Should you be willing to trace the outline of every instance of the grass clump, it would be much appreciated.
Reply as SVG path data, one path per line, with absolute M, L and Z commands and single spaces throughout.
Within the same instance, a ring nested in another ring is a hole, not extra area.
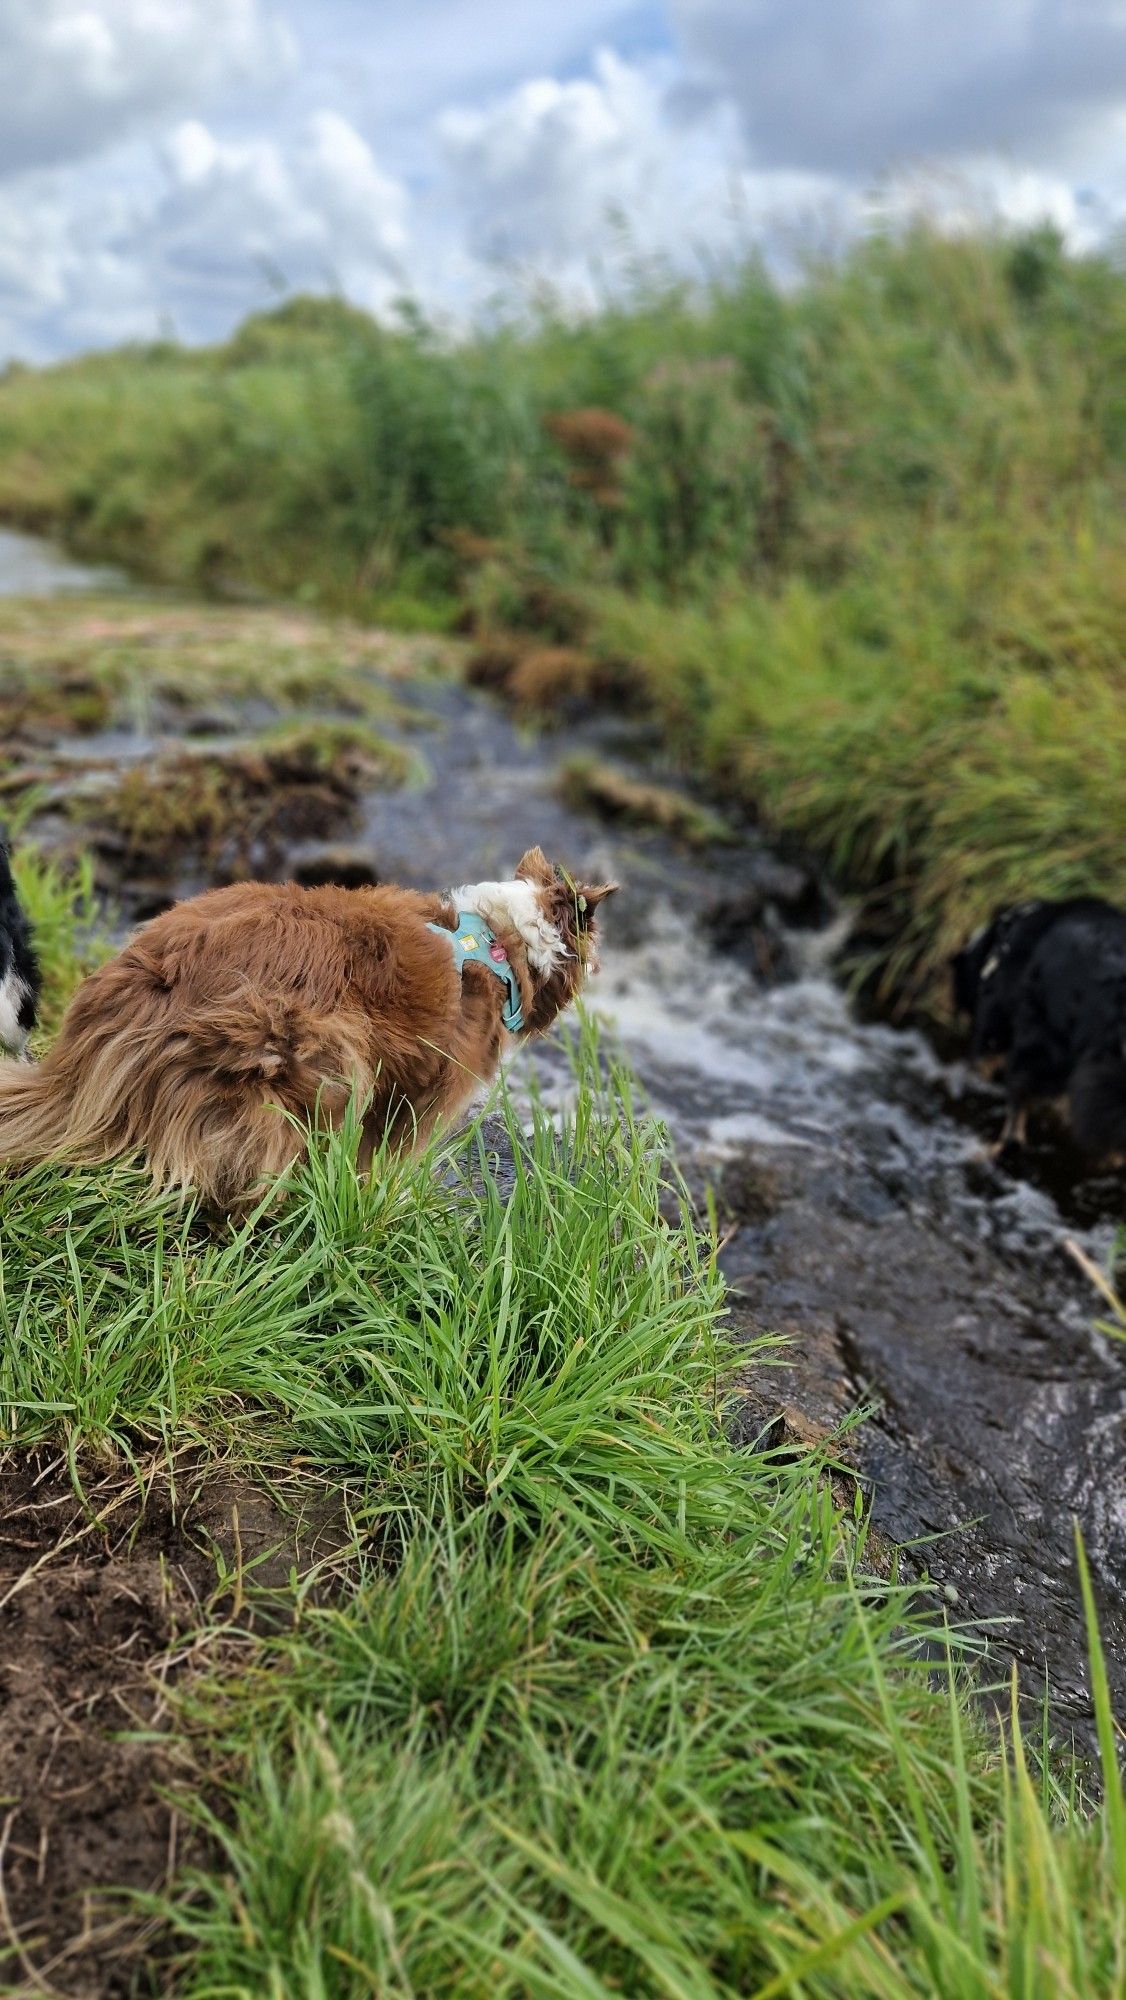
M 20 740 L 52 743 L 60 737 L 95 733 L 107 725 L 112 710 L 108 690 L 91 680 L 65 672 L 41 681 L 0 666 L 0 743 L 9 746 Z
M 159 1976 L 175 1993 L 359 2000 L 359 1995 L 592 1996 L 951 1996 L 1078 2000 L 1122 1989 L 1123 1808 L 1103 1677 L 1092 1675 L 1104 1738 L 1106 1802 L 1099 1812 L 1031 1766 L 1016 1725 L 1007 1754 L 989 1738 L 957 1672 L 936 1687 L 934 1646 L 906 1588 L 866 1576 L 864 1520 L 839 1509 L 819 1457 L 734 1451 L 722 1431 L 731 1370 L 719 1278 L 664 1162 L 660 1136 L 634 1115 L 627 1079 L 607 1069 L 590 1026 L 574 1046 L 575 1095 L 563 1116 L 533 1102 L 527 1130 L 505 1105 L 512 1188 L 502 1193 L 473 1135 L 357 1176 L 358 1118 L 292 1173 L 283 1205 L 218 1236 L 126 1167 L 95 1173 L 46 1168 L 0 1179 L 0 1426 L 9 1454 L 62 1440 L 73 1471 L 192 1453 L 197 1480 L 207 1457 L 345 1493 L 358 1547 L 328 1602 L 295 1585 L 290 1629 L 239 1646 L 240 1669 L 195 1678 L 180 1713 L 197 1777 L 183 1801 L 215 1843 L 160 1903 L 176 1943 Z M 64 885 L 26 848 L 21 879 L 63 952 Z M 0 1968 L 21 1976 L 5 1940 Z
M 412 758 L 399 747 L 359 724 L 311 722 L 289 726 L 236 746 L 176 752 L 125 771 L 108 789 L 78 794 L 71 802 L 72 816 L 113 839 L 124 871 L 169 869 L 193 860 L 213 874 L 222 868 L 246 876 L 254 866 L 275 866 L 293 839 L 325 837 L 354 822 L 362 792 L 401 785 L 412 771 Z
M 655 608 L 643 600 L 620 598 L 605 605 L 605 640 L 643 663 L 647 685 L 671 738 L 726 791 L 757 802 L 769 819 L 825 852 L 839 876 L 885 900 L 880 957 L 885 992 L 919 995 L 972 924 L 983 921 L 998 903 L 1087 892 L 1126 900 L 1124 797 L 1115 776 L 1126 754 L 1126 724 L 1117 665 L 1075 656 L 1063 635 L 1048 658 L 1014 662 L 1008 631 L 981 615 L 974 639 L 949 640 L 942 611 L 925 605 L 921 565 L 912 564 L 912 577 L 873 633 L 871 593 L 855 583 L 816 593 L 796 582 L 771 599 L 746 600 L 719 611 Z
M 731 839 L 731 828 L 724 819 L 679 789 L 636 778 L 601 760 L 584 756 L 573 756 L 563 766 L 561 782 L 564 797 L 574 805 L 593 809 L 607 818 L 642 827 L 656 828 L 697 847 Z
M 522 716 L 548 726 L 600 703 L 630 700 L 630 688 L 613 663 L 574 646 L 536 644 L 527 634 L 503 632 L 482 634 L 466 660 L 465 677 L 471 685 L 502 696 Z
M 81 979 L 109 955 L 110 949 L 104 930 L 104 908 L 96 897 L 93 868 L 88 856 L 66 865 L 58 857 L 43 855 L 23 839 L 15 842 L 12 860 L 18 895 L 31 921 L 42 982 L 36 1043 L 41 1047 L 54 1031 Z

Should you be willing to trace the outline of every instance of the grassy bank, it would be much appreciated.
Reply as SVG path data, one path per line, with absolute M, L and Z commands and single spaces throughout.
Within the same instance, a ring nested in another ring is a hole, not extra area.
M 230 1565 L 173 1649 L 180 1666 L 178 1789 L 211 1840 L 157 1902 L 175 1942 L 141 1982 L 201 1999 L 356 2000 L 371 1993 L 605 2000 L 616 1993 L 710 2000 L 734 1996 L 1082 2000 L 1123 1990 L 1126 1822 L 1104 1707 L 1110 1775 L 1106 1806 L 1087 1819 L 1081 1797 L 1001 1752 L 919 1644 L 925 1626 L 904 1588 L 866 1573 L 864 1525 L 834 1500 L 820 1456 L 733 1451 L 723 1440 L 731 1370 L 718 1280 L 661 1164 L 661 1152 L 588 1036 L 575 1047 L 577 1104 L 561 1125 L 539 1112 L 527 1141 L 509 1124 L 519 1164 L 511 1197 L 457 1190 L 434 1171 L 474 1159 L 473 1146 L 357 1180 L 348 1132 L 296 1175 L 288 1203 L 256 1226 L 216 1236 L 129 1173 L 39 1172 L 0 1183 L 0 1419 L 9 1465 L 41 1444 L 90 1491 L 113 1483 L 118 1536 L 163 1465 L 206 1484 L 231 1465 L 347 1519 L 347 1536 L 320 1576 L 261 1589 L 253 1567 Z M 51 942 L 52 1009 L 76 974 L 68 890 L 25 850 L 22 885 Z M 0 1934 L 0 1985 L 26 1992 L 28 1960 Z M 92 1508 L 85 1559 L 96 1570 L 110 1526 Z M 5 1865 L 34 1867 L 35 1846 L 20 1823 Z M 24 1630 L 54 1564 L 22 1582 Z M 266 1598 L 271 1617 L 247 1634 L 246 1617 Z
M 928 973 L 956 937 L 1004 896 L 1079 888 L 1126 895 L 1124 807 L 1126 600 L 1126 277 L 1107 260 L 1070 261 L 1049 238 L 947 243 L 923 233 L 873 244 L 783 297 L 753 265 L 693 297 L 656 288 L 578 325 L 546 313 L 451 346 L 413 321 L 389 332 L 334 302 L 298 301 L 248 324 L 222 349 L 191 353 L 169 346 L 96 356 L 41 373 L 13 369 L 0 386 L 0 511 L 163 581 L 210 589 L 254 587 L 418 625 L 472 614 L 489 639 L 500 629 L 611 661 L 655 703 L 676 746 L 701 772 L 831 855 L 845 877 L 888 898 L 887 955 L 893 979 Z

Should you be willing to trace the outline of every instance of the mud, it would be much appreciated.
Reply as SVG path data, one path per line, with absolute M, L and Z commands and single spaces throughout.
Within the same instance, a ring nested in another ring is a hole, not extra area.
M 61 1455 L 40 1453 L 0 1466 L 0 1987 L 4 1992 L 65 1994 L 69 2000 L 109 2000 L 139 1991 L 160 1991 L 161 1927 L 120 1892 L 158 1893 L 186 1858 L 204 1859 L 204 1845 L 165 1795 L 186 1775 L 167 1738 L 170 1696 L 188 1669 L 276 1617 L 291 1565 L 305 1571 L 338 1544 L 343 1532 L 339 1509 L 288 1514 L 278 1501 L 227 1469 L 181 1464 L 174 1483 L 157 1473 L 142 1500 L 133 1479 L 84 1477 L 84 1500 L 79 1500 Z

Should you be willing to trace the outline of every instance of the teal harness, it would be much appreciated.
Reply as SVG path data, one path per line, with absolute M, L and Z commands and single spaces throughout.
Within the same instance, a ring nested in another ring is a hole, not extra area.
M 502 1016 L 503 1025 L 511 1033 L 517 1033 L 525 1026 L 519 987 L 504 946 L 499 943 L 491 929 L 476 912 L 459 910 L 457 927 L 455 931 L 439 924 L 428 924 L 427 928 L 449 941 L 453 948 L 457 971 L 461 975 L 467 962 L 483 965 L 505 984 L 507 995 Z

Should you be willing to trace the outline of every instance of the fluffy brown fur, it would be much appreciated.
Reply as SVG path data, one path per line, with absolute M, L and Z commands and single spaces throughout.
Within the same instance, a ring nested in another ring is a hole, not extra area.
M 502 1049 L 505 987 L 487 968 L 469 963 L 459 975 L 451 947 L 426 924 L 457 925 L 451 898 L 394 888 L 247 884 L 215 891 L 179 904 L 143 927 L 119 955 L 88 977 L 71 1003 L 51 1052 L 35 1067 L 0 1062 L 0 1163 L 24 1164 L 48 1158 L 89 1163 L 140 1155 L 160 1184 L 194 1188 L 210 1206 L 230 1212 L 243 1206 L 304 1152 L 314 1123 L 338 1124 L 353 1094 L 365 1103 L 364 1149 L 367 1159 L 385 1136 L 396 1146 L 420 1144 L 438 1124 L 456 1119 L 481 1085 L 492 1081 Z M 538 847 L 523 856 L 515 876 L 535 890 L 535 907 L 557 934 L 562 950 L 550 968 L 534 968 L 521 930 L 490 916 L 520 984 L 526 1037 L 542 1033 L 575 995 L 594 960 L 594 910 L 614 885 L 576 885 L 549 864 Z

